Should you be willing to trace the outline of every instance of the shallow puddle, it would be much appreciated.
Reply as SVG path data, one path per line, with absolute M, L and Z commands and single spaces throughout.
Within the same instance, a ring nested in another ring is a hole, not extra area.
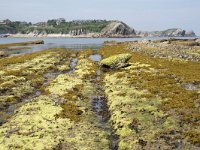
M 109 138 L 110 144 L 109 148 L 112 150 L 117 150 L 118 148 L 118 141 L 119 137 L 116 135 L 111 126 L 108 122 L 109 118 L 110 118 L 110 114 L 107 106 L 107 102 L 104 91 L 104 86 L 102 82 L 101 81 L 101 69 L 99 65 L 98 68 L 96 72 L 95 85 L 95 87 L 94 87 L 96 90 L 95 95 L 92 95 L 91 98 L 92 103 L 93 107 L 93 111 L 96 113 L 98 121 L 101 123 L 101 127 L 109 134 Z M 90 55 L 89 58 L 90 59 L 95 62 L 100 62 L 102 58 L 101 55 L 97 54 L 92 54 L 94 55 Z
M 69 64 L 70 70 L 66 73 L 73 73 L 75 71 L 75 67 L 77 64 L 78 58 L 72 58 L 70 62 L 70 66 Z
M 100 56 L 102 55 L 96 54 L 92 54 L 94 55 L 90 55 L 89 58 L 90 59 L 93 61 L 98 62 L 100 61 L 102 57 Z

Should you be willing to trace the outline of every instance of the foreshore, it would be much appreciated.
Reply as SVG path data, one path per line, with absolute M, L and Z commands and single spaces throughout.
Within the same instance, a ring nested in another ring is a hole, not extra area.
M 200 85 L 200 42 L 196 40 L 165 39 L 167 40 L 147 41 L 125 42 L 108 43 L 98 50 L 87 49 L 79 51 L 60 48 L 45 50 L 17 56 L 0 58 L 0 145 L 1 149 L 48 149 L 116 149 L 123 150 L 142 149 L 146 150 L 151 149 L 181 149 L 199 149 L 200 145 L 200 140 L 199 121 L 200 116 L 199 107 Z

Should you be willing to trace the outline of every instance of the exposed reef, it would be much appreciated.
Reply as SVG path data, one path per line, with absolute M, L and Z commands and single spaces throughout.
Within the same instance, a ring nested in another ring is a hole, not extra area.
M 44 41 L 42 40 L 39 40 L 35 41 L 31 41 L 16 43 L 4 44 L 0 44 L 0 58 L 6 57 L 9 56 L 9 52 L 13 50 L 20 50 L 27 49 L 31 48 L 27 46 L 31 45 L 42 44 L 44 44 Z
M 171 49 L 174 50 L 170 43 L 165 51 L 157 47 L 161 42 L 157 41 L 153 42 L 150 41 L 146 42 L 134 42 L 120 43 L 116 45 L 106 46 L 100 50 L 100 54 L 105 58 L 118 54 L 130 53 L 132 56 L 128 62 L 130 66 L 116 70 L 107 70 L 104 74 L 105 91 L 107 98 L 109 111 L 111 116 L 110 121 L 117 134 L 119 137 L 118 149 L 198 149 L 200 140 L 199 135 L 199 119 L 200 114 L 199 109 L 199 102 L 200 80 L 198 74 L 200 67 L 199 60 L 186 60 L 177 56 L 181 51 L 181 49 L 171 53 Z M 183 46 L 187 43 L 192 43 L 194 40 L 176 40 L 175 42 L 177 47 Z M 192 51 L 198 52 L 200 46 L 187 46 L 191 48 L 187 50 L 188 54 Z M 183 87 L 186 84 L 191 84 L 196 87 L 188 89 Z M 164 52 L 169 57 L 161 57 Z M 129 48 L 130 45 L 135 45 L 134 49 Z M 152 50 L 158 55 L 152 55 Z M 155 45 L 153 49 L 150 45 Z
M 7 48 L 11 46 L 24 46 L 34 44 L 44 44 L 44 41 L 42 40 L 39 40 L 35 41 L 30 41 L 18 43 L 4 44 L 0 44 L 0 48 L 2 49 Z
M 100 49 L 96 51 L 88 49 L 80 51 L 61 49 L 56 49 L 46 50 L 34 53 L 0 59 L 0 119 L 1 123 L 0 134 L 0 149 L 4 150 L 15 149 L 35 149 L 39 150 L 48 149 L 68 149 L 72 150 L 76 149 L 99 150 L 105 149 L 118 150 L 128 150 L 137 149 L 141 150 L 158 149 L 188 149 L 195 150 L 200 148 L 200 134 L 199 130 L 200 120 L 200 113 L 199 109 L 200 97 L 200 62 L 198 53 L 200 48 L 198 39 L 190 40 L 182 40 L 168 39 L 170 40 L 127 42 L 119 43 L 115 42 L 109 43 Z

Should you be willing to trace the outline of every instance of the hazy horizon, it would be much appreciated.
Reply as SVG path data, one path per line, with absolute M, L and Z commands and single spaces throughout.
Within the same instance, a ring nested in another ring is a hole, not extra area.
M 14 0 L 10 1 L 4 0 L 0 0 L 1 5 L 0 14 L 0 20 L 7 19 L 14 21 L 24 21 L 36 23 L 37 22 L 46 21 L 50 19 L 63 18 L 67 21 L 78 20 L 89 20 L 93 19 L 112 20 L 119 20 L 124 22 L 136 30 L 148 31 L 152 31 L 163 30 L 171 28 L 181 28 L 187 30 L 192 30 L 198 35 L 200 35 L 200 22 L 198 19 L 200 12 L 200 1 L 196 0 L 131 0 L 124 0 L 123 2 L 119 0 L 98 0 L 94 1 L 90 0 L 86 1 L 76 0 L 63 0 L 57 1 L 53 0 L 50 2 L 47 0 L 40 1 L 38 0 L 31 1 L 23 0 Z

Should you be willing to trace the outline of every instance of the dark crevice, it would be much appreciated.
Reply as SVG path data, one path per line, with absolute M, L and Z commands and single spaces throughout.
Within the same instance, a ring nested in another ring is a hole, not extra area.
M 107 101 L 104 90 L 104 83 L 102 83 L 101 78 L 101 71 L 102 71 L 100 66 L 98 66 L 95 79 L 92 81 L 95 81 L 95 87 L 96 91 L 94 96 L 93 94 L 91 98 L 92 100 L 93 111 L 96 113 L 98 121 L 102 124 L 101 125 L 102 129 L 108 132 L 109 136 L 108 138 L 110 142 L 109 148 L 112 150 L 117 150 L 118 148 L 118 143 L 119 139 L 118 135 L 116 135 L 114 130 L 113 130 L 111 126 L 108 122 L 110 118 L 110 113 L 107 105 Z M 92 61 L 98 62 L 101 60 L 101 56 L 97 54 L 94 54 L 89 57 Z

